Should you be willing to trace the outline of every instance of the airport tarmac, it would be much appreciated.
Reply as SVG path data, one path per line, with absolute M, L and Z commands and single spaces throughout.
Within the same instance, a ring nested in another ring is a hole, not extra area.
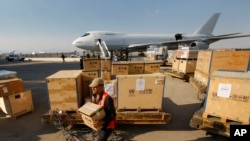
M 26 90 L 31 90 L 32 92 L 34 107 L 35 109 L 33 113 L 28 113 L 16 118 L 15 120 L 11 119 L 0 119 L 0 136 L 1 140 L 22 141 L 49 141 L 53 140 L 60 141 L 66 141 L 62 131 L 56 128 L 55 125 L 49 124 L 41 124 L 41 118 L 43 114 L 49 111 L 49 100 L 46 81 L 45 78 L 54 73 L 60 70 L 73 70 L 80 69 L 80 65 L 78 61 L 66 61 L 66 63 L 62 63 L 62 61 L 35 61 L 13 62 L 7 62 L 4 60 L 0 60 L 0 70 L 8 70 L 17 72 L 17 76 L 22 79 L 23 79 Z M 219 136 L 215 137 L 210 135 L 206 135 L 206 132 L 202 130 L 197 130 L 189 127 L 189 122 L 194 112 L 199 109 L 201 101 L 197 100 L 197 92 L 189 83 L 177 78 L 173 78 L 169 76 L 166 76 L 166 83 L 163 101 L 163 107 L 164 111 L 172 115 L 171 121 L 165 125 L 117 125 L 116 132 L 127 141 L 153 141 L 151 140 L 160 141 L 212 141 L 225 141 L 226 138 Z

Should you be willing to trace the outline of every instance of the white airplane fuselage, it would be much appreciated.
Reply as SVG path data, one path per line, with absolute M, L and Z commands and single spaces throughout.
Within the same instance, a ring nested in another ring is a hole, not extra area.
M 125 49 L 126 48 L 130 45 L 137 45 L 144 44 L 157 43 L 169 41 L 176 41 L 176 38 L 174 34 L 129 34 L 113 32 L 103 31 L 89 31 L 87 36 L 84 36 L 80 37 L 73 41 L 73 45 L 79 48 L 91 51 L 95 51 L 99 50 L 99 48 L 97 44 L 97 40 L 99 39 L 104 40 L 109 50 Z M 198 37 L 200 38 L 205 37 L 210 37 L 207 35 L 196 35 L 189 34 L 185 35 L 182 35 L 182 39 L 194 39 Z M 176 49 L 179 47 L 175 44 L 171 46 L 168 46 L 169 49 Z M 158 44 L 153 44 L 156 45 Z
M 93 31 L 87 32 L 82 36 L 74 40 L 72 44 L 76 47 L 86 50 L 93 51 L 99 51 L 103 46 L 99 44 L 106 44 L 106 50 L 110 50 L 110 51 L 114 50 L 127 49 L 136 51 L 146 49 L 152 46 L 158 47 L 162 46 L 166 46 L 170 50 L 178 49 L 179 46 L 186 46 L 195 49 L 208 49 L 210 44 L 219 40 L 236 38 L 249 37 L 250 35 L 236 35 L 240 33 L 236 33 L 226 34 L 214 36 L 212 33 L 215 26 L 219 17 L 220 13 L 214 13 L 205 23 L 198 28 L 191 34 L 182 34 L 176 33 L 178 34 L 128 34 L 116 32 L 104 31 Z

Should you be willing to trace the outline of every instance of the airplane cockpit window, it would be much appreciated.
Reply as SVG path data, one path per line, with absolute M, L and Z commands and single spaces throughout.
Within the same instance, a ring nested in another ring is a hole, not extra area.
M 84 37 L 90 35 L 90 33 L 85 33 L 85 34 L 80 37 Z

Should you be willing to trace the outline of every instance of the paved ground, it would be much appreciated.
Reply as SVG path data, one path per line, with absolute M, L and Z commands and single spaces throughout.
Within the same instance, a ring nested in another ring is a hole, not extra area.
M 49 110 L 49 104 L 47 88 L 45 78 L 59 70 L 71 70 L 80 68 L 79 62 L 68 62 L 64 63 L 60 62 L 21 62 L 11 62 L 11 65 L 4 60 L 0 60 L 0 70 L 5 70 L 16 71 L 19 78 L 24 79 L 25 89 L 27 90 L 31 90 L 35 109 L 35 111 L 19 117 L 15 120 L 5 119 L 0 120 L 0 136 L 1 140 L 22 141 L 49 141 L 53 140 L 60 141 L 64 141 L 65 137 L 62 132 L 53 125 L 45 125 L 41 123 L 41 116 Z M 165 111 L 172 114 L 172 121 L 165 125 L 118 125 L 115 133 L 117 133 L 127 141 L 150 141 L 154 140 L 161 141 L 206 141 L 225 140 L 223 137 L 214 137 L 207 135 L 205 131 L 192 129 L 194 128 L 189 127 L 189 121 L 194 113 L 199 107 L 201 102 L 196 97 L 196 91 L 190 84 L 179 79 L 168 76 L 163 101 L 163 107 Z

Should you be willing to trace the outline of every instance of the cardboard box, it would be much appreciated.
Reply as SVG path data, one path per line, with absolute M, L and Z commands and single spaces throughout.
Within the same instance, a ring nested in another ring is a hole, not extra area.
M 17 78 L 14 78 L 10 79 L 0 80 L 0 97 L 2 97 L 10 95 L 19 93 L 24 91 L 25 87 L 24 89 L 24 84 L 22 79 Z
M 51 110 L 76 110 L 82 105 L 84 101 L 83 94 L 82 74 L 82 70 L 61 70 L 51 75 L 46 78 L 47 82 L 48 91 L 50 100 L 50 106 Z
M 9 115 L 13 117 L 15 117 L 24 114 L 28 112 L 34 111 L 33 101 L 32 96 L 32 94 L 30 90 L 26 91 L 15 94 L 10 95 L 5 97 L 1 97 L 0 100 L 0 106 L 3 111 L 4 112 Z
M 118 75 L 117 78 L 117 105 L 118 109 L 161 109 L 162 107 L 162 102 L 164 91 L 165 81 L 165 77 L 163 74 L 157 73 L 155 74 L 151 74 L 131 75 Z
M 159 73 L 160 73 L 160 66 L 161 66 L 163 62 L 161 61 L 145 61 L 144 64 L 144 74 Z
M 105 112 L 102 106 L 89 102 L 86 103 L 81 107 L 77 110 L 81 113 L 83 121 L 84 121 L 84 124 L 97 131 L 101 129 L 102 127 L 103 126 L 98 127 L 94 127 L 94 122 L 102 119 L 105 117 Z
M 121 61 L 119 62 L 113 62 L 112 65 L 112 72 L 111 73 L 115 75 L 125 75 L 129 74 L 129 64 L 130 63 Z
M 205 114 L 220 117 L 231 120 L 245 123 L 249 123 L 250 113 L 250 107 L 249 109 L 250 101 L 250 73 L 246 72 L 226 71 L 215 71 L 211 76 L 206 100 L 205 109 Z
M 99 70 L 100 68 L 100 60 L 95 58 L 90 58 L 92 59 L 84 59 L 83 62 L 84 67 L 84 71 L 88 71 Z
M 128 74 L 143 74 L 144 72 L 144 61 L 132 61 L 130 62 L 129 63 L 129 70 Z

